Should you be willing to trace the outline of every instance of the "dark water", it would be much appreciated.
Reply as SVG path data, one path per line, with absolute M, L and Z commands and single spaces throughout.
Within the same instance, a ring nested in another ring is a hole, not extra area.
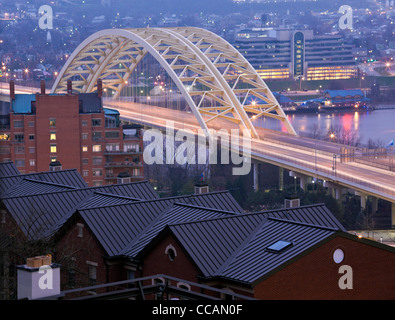
M 393 139 L 395 139 L 395 109 L 388 109 L 384 110 L 377 110 L 366 112 L 352 112 L 330 113 L 308 114 L 291 114 L 287 116 L 298 134 L 309 134 L 314 132 L 318 132 L 324 134 L 332 128 L 339 128 L 348 133 L 356 133 L 356 136 L 360 138 L 360 143 L 365 144 L 371 139 L 374 141 L 381 141 L 386 145 Z M 256 125 L 258 125 L 269 129 L 286 131 L 285 127 L 277 120 L 261 118 L 256 121 Z

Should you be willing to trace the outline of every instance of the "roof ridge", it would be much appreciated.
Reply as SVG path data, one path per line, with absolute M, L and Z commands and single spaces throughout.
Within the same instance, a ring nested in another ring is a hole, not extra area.
M 272 220 L 281 222 L 295 224 L 311 227 L 317 228 L 330 230 L 333 231 L 343 231 L 340 229 L 322 225 L 312 224 L 295 220 L 283 219 L 275 217 L 268 216 L 268 220 Z
M 140 199 L 136 201 L 129 203 L 112 204 L 108 205 L 104 205 L 100 206 L 100 208 L 104 208 L 110 206 L 126 206 L 126 205 L 142 203 L 146 202 L 163 201 L 180 198 L 189 198 L 194 196 L 198 196 L 216 193 L 219 193 L 217 192 L 212 192 L 214 193 L 209 192 L 209 193 L 194 195 L 196 194 L 188 195 L 182 195 L 178 196 L 161 198 L 151 199 Z M 221 191 L 219 192 L 223 192 L 225 191 Z M 92 207 L 95 208 L 97 207 Z
M 61 184 L 54 182 L 46 181 L 42 180 L 38 180 L 31 178 L 23 178 L 22 181 L 26 180 L 29 181 L 35 182 L 43 184 L 50 184 L 52 185 L 64 187 L 74 189 L 79 189 L 78 187 L 69 185 Z
M 2 199 L 20 198 L 25 197 L 30 197 L 41 196 L 49 194 L 72 192 L 81 191 L 91 191 L 87 188 L 77 188 L 75 189 L 66 190 L 62 190 L 54 191 L 49 193 L 31 194 L 26 195 L 8 196 L 2 197 Z
M 24 178 L 27 176 L 32 175 L 52 174 L 56 173 L 61 173 L 67 171 L 76 171 L 77 173 L 77 169 L 64 169 L 60 170 L 54 171 L 49 171 L 37 172 L 21 174 L 8 176 L 1 176 L 0 179 L 7 178 L 19 177 Z

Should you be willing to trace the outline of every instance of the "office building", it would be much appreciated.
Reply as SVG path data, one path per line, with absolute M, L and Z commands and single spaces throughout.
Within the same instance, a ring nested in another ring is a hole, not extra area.
M 314 35 L 312 30 L 267 29 L 262 28 L 257 31 L 241 30 L 237 33 L 233 45 L 243 54 L 264 80 L 286 80 L 290 79 L 315 80 L 324 80 L 347 79 L 357 77 L 357 67 L 353 54 L 353 46 L 349 44 L 339 35 Z

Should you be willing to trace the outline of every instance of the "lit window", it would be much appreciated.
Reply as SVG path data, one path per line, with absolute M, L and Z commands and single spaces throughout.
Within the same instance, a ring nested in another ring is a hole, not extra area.
M 33 159 L 31 160 L 29 160 L 30 166 L 35 166 L 35 160 Z
M 292 242 L 281 240 L 272 244 L 266 248 L 268 252 L 269 251 L 275 253 L 279 253 L 281 252 L 292 245 Z
M 56 145 L 51 145 L 50 148 L 50 152 L 52 153 L 56 153 L 57 152 L 57 148 Z
M 95 152 L 100 152 L 101 150 L 101 145 L 93 145 L 92 147 L 92 151 Z
M 56 140 L 56 133 L 50 133 L 50 140 Z
M 56 125 L 56 119 L 52 118 L 50 120 L 49 118 L 49 123 L 51 127 L 55 127 Z
M 87 152 L 88 151 L 88 147 L 86 146 L 82 146 L 82 150 L 83 152 Z

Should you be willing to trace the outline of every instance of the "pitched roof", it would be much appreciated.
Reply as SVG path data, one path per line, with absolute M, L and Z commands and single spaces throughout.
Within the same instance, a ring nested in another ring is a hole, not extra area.
M 138 237 L 156 223 L 161 223 L 157 221 L 172 207 L 174 203 L 195 204 L 202 208 L 220 209 L 226 201 L 228 206 L 238 210 L 239 206 L 234 204 L 235 200 L 229 201 L 231 196 L 228 191 L 223 191 L 204 194 L 194 195 L 189 195 L 131 202 L 122 204 L 113 204 L 105 206 L 91 207 L 87 208 L 83 206 L 79 208 L 78 212 L 98 239 L 109 256 L 120 255 L 129 255 Z
M 256 230 L 251 238 L 247 241 L 225 262 L 221 268 L 217 270 L 213 276 L 233 279 L 245 283 L 254 284 L 274 270 L 298 255 L 337 232 L 338 230 L 321 226 L 315 226 L 287 220 L 281 220 L 269 217 L 266 223 Z M 267 247 L 279 240 L 289 241 L 292 245 L 282 252 L 278 253 L 267 250 Z
M 6 162 L 0 163 L 0 177 L 11 176 L 15 175 L 19 175 L 20 173 L 19 171 L 13 162 L 9 161 L 11 162 Z
M 227 217 L 230 215 L 237 215 L 241 213 L 232 212 L 211 208 L 198 207 L 180 203 L 175 203 L 160 215 L 137 237 L 119 253 L 133 258 L 137 256 L 140 251 L 154 238 L 161 232 L 166 225 L 183 222 L 204 220 L 221 217 Z
M 73 213 L 80 204 L 92 195 L 92 191 L 88 188 L 84 189 L 77 189 L 40 194 L 12 197 L 2 197 L 3 203 L 7 209 L 28 239 L 41 239 L 53 233 Z
M 138 258 L 142 258 L 164 235 L 170 232 L 175 236 L 199 269 L 205 278 L 224 278 L 246 284 L 252 285 L 261 278 L 319 242 L 344 228 L 322 204 L 303 207 L 272 211 L 231 215 L 202 220 L 194 219 L 187 221 L 170 221 L 164 227 L 162 223 L 162 230 L 150 238 L 150 242 L 143 247 L 139 247 Z M 265 248 L 279 240 L 291 241 L 292 246 L 283 252 L 277 253 L 270 252 Z M 312 213 L 330 216 L 330 218 L 318 218 Z
M 109 193 L 121 196 L 138 199 L 158 199 L 159 197 L 158 193 L 154 189 L 147 180 L 142 180 L 144 181 L 139 181 L 121 184 L 112 185 L 95 187 L 95 191 Z
M 24 179 L 33 179 L 37 181 L 43 181 L 60 185 L 79 188 L 86 188 L 87 184 L 81 176 L 76 169 L 69 169 L 67 170 L 53 171 L 45 172 L 24 174 L 20 174 L 9 176 L 0 177 L 0 195 L 4 196 L 10 188 L 18 183 Z

